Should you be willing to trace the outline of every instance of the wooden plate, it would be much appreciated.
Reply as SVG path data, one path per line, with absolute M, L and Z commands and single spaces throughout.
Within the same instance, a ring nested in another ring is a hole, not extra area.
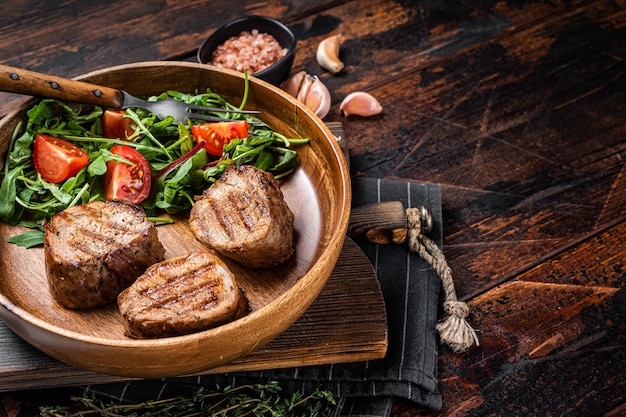
M 333 135 L 320 119 L 290 96 L 265 82 L 251 78 L 248 107 L 261 110 L 263 120 L 276 130 L 290 137 L 308 137 L 311 145 L 299 149 L 299 169 L 281 185 L 288 204 L 295 214 L 296 258 L 281 267 L 268 270 L 249 270 L 229 261 L 249 299 L 253 311 L 248 316 L 217 328 L 185 336 L 160 339 L 138 340 L 125 337 L 116 305 L 87 312 L 80 312 L 64 309 L 55 303 L 48 291 L 42 247 L 27 249 L 7 243 L 5 239 L 22 231 L 17 227 L 0 223 L 0 317 L 13 331 L 40 350 L 66 363 L 92 371 L 114 375 L 145 378 L 173 376 L 200 372 L 228 363 L 261 347 L 281 333 L 300 317 L 318 295 L 332 271 L 340 254 L 348 223 L 351 192 L 347 165 Z M 241 74 L 231 71 L 215 69 L 202 64 L 173 62 L 146 62 L 115 67 L 86 74 L 78 79 L 127 90 L 131 94 L 142 96 L 173 90 L 192 93 L 210 88 L 234 104 L 238 104 L 243 96 L 244 83 Z M 159 237 L 166 249 L 166 258 L 203 248 L 192 236 L 183 218 L 173 224 L 158 227 Z M 0 154 L 4 155 L 14 128 L 34 101 L 30 101 L 0 121 Z

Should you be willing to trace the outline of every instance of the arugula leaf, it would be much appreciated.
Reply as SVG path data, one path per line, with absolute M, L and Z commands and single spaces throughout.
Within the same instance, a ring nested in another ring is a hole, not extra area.
M 53 197 L 54 197 L 60 202 L 65 205 L 69 204 L 72 199 L 71 194 L 66 191 L 61 187 L 60 187 L 55 184 L 42 180 L 42 184 L 44 189 L 49 190 Z
M 271 153 L 264 150 L 261 150 L 258 154 L 256 159 L 255 166 L 260 169 L 268 171 L 273 166 L 274 162 L 274 157 Z
M 7 221 L 12 218 L 15 212 L 15 203 L 17 194 L 16 179 L 20 174 L 22 170 L 22 166 L 19 166 L 9 171 L 2 181 L 0 188 L 0 219 Z
M 282 157 L 278 163 L 274 166 L 267 170 L 279 172 L 290 170 L 296 167 L 297 163 L 296 156 L 296 152 L 292 150 L 282 148 L 284 149 L 279 150 L 282 152 Z
M 101 176 L 105 174 L 107 170 L 107 167 L 105 158 L 101 153 L 88 165 L 87 169 L 90 176 Z
M 27 132 L 26 132 L 18 138 L 11 146 L 12 151 L 8 154 L 8 163 L 12 166 L 23 164 L 30 163 L 32 158 L 32 153 L 31 146 L 34 140 L 33 136 Z
M 36 246 L 43 245 L 44 241 L 44 232 L 40 230 L 30 230 L 14 236 L 7 238 L 7 242 L 11 243 L 28 248 Z

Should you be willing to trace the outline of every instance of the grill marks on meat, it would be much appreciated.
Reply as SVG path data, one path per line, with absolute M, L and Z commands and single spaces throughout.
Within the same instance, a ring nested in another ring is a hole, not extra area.
M 103 306 L 115 301 L 118 294 L 129 285 L 151 265 L 162 260 L 165 252 L 153 224 L 147 218 L 141 208 L 129 202 L 120 200 L 114 200 L 105 202 L 99 201 L 69 208 L 57 214 L 45 225 L 44 248 L 47 276 L 51 293 L 57 302 L 66 308 L 79 309 L 88 309 Z
M 249 310 L 248 301 L 229 268 L 217 255 L 210 252 L 196 252 L 163 260 L 165 252 L 154 227 L 140 207 L 124 200 L 112 200 L 106 202 L 98 201 L 64 210 L 45 224 L 44 247 L 46 270 L 51 293 L 57 302 L 66 308 L 87 309 L 103 306 L 117 300 L 127 335 L 137 338 L 168 337 L 192 333 L 219 326 L 246 315 Z M 278 183 L 271 174 L 251 166 L 231 166 L 225 170 L 220 179 L 199 197 L 190 213 L 189 226 L 195 237 L 218 254 L 228 257 L 248 267 L 271 267 L 287 261 L 294 253 L 294 215 L 285 201 Z
M 118 297 L 118 304 L 128 336 L 139 338 L 150 338 L 176 336 L 204 330 L 221 325 L 241 317 L 248 313 L 248 303 L 243 293 L 238 286 L 235 277 L 225 264 L 216 256 L 207 252 L 194 252 L 190 254 L 170 258 L 152 266 Z
M 248 165 L 244 166 L 231 166 L 226 169 L 219 180 L 205 191 L 195 203 L 190 213 L 189 226 L 195 237 L 205 245 L 223 255 L 239 262 L 248 267 L 271 267 L 284 262 L 293 256 L 294 215 L 286 203 L 277 181 L 267 172 Z

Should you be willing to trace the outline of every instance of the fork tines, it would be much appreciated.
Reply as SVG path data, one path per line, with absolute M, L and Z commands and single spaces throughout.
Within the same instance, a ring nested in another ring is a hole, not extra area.
M 191 119 L 195 119 L 207 121 L 212 122 L 216 122 L 233 121 L 233 119 L 224 118 L 217 116 L 200 114 L 196 113 L 188 113 L 188 118 Z
M 260 111 L 256 110 L 245 110 L 235 109 L 217 108 L 198 105 L 190 104 L 186 103 L 187 111 L 191 110 L 211 112 L 228 113 L 256 114 L 260 114 Z

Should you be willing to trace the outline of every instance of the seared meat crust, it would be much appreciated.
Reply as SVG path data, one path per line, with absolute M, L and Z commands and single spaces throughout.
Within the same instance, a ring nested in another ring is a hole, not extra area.
M 128 336 L 139 338 L 153 338 L 174 336 L 192 333 L 221 325 L 243 316 L 248 313 L 248 303 L 243 293 L 237 285 L 235 277 L 225 264 L 216 256 L 208 252 L 194 252 L 190 254 L 170 258 L 152 266 L 118 297 L 118 304 Z
M 147 218 L 141 208 L 129 202 L 120 200 L 105 201 L 96 201 L 83 205 L 71 207 L 57 214 L 45 225 L 44 248 L 47 277 L 51 293 L 57 302 L 66 308 L 77 309 L 88 309 L 103 306 L 115 301 L 118 294 L 129 285 L 151 265 L 163 259 L 165 251 L 159 240 L 155 227 Z
M 278 183 L 270 173 L 251 166 L 230 166 L 224 172 L 219 180 L 205 191 L 195 203 L 190 213 L 189 226 L 196 238 L 205 245 L 221 254 L 239 262 L 248 267 L 271 267 L 286 261 L 293 256 L 294 216 L 284 199 Z

